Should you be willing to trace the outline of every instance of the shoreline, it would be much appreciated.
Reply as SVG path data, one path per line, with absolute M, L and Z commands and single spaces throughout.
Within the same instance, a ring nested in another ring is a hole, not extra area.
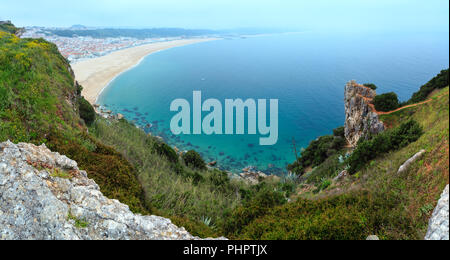
M 113 80 L 123 73 L 139 65 L 148 55 L 172 48 L 193 44 L 222 39 L 220 38 L 203 38 L 199 39 L 186 39 L 152 43 L 116 51 L 100 57 L 80 61 L 71 65 L 75 75 L 75 78 L 82 87 L 83 87 L 82 94 L 88 102 L 94 105 L 103 91 L 108 87 Z

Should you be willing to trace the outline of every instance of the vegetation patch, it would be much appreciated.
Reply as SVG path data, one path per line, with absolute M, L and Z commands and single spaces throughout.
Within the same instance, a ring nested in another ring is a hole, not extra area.
M 200 154 L 193 150 L 187 151 L 189 152 L 184 153 L 182 157 L 186 165 L 190 167 L 202 170 L 206 169 L 206 164 L 202 158 Z
M 287 166 L 287 169 L 291 172 L 293 172 L 299 175 L 303 175 L 308 167 L 315 167 L 323 163 L 326 159 L 340 151 L 344 147 L 346 143 L 344 135 L 344 126 L 333 130 L 333 135 L 322 136 L 315 140 L 311 142 L 307 148 L 301 151 L 301 157 L 295 162 Z
M 410 143 L 416 141 L 424 133 L 422 128 L 415 120 L 409 120 L 393 130 L 387 131 L 379 134 L 369 140 L 364 140 L 358 143 L 357 147 L 348 159 L 349 171 L 352 175 L 363 167 L 369 162 L 381 154 L 404 147 Z
M 429 95 L 435 90 L 440 89 L 442 89 L 448 86 L 449 86 L 449 69 L 445 69 L 447 70 L 443 70 L 436 76 L 424 85 L 420 87 L 420 90 L 414 93 L 409 101 L 406 102 L 405 105 L 410 104 L 417 103 L 426 100 Z
M 79 94 L 81 87 L 75 81 L 68 62 L 59 52 L 56 46 L 41 39 L 21 39 L 9 33 L 0 32 L 0 142 L 10 140 L 15 143 L 26 142 L 38 145 L 45 143 L 51 150 L 65 155 L 78 162 L 79 167 L 87 171 L 89 178 L 93 178 L 106 196 L 120 201 L 130 206 L 131 211 L 145 214 L 151 212 L 151 207 L 145 203 L 143 189 L 137 178 L 135 170 L 132 166 L 122 155 L 111 148 L 104 145 L 87 133 L 84 121 L 79 117 L 77 104 L 81 102 L 87 105 Z M 63 173 L 54 174 L 64 177 Z
M 81 96 L 78 100 L 78 104 L 79 114 L 80 116 L 88 126 L 92 124 L 95 121 L 96 115 L 95 111 L 91 104 L 86 100 L 82 97 Z
M 371 83 L 366 83 L 362 85 L 369 88 L 371 88 L 372 90 L 376 90 L 377 88 L 377 86 L 375 84 Z
M 58 168 L 53 168 L 51 171 L 50 176 L 56 178 L 71 179 L 73 176 L 68 172 Z
M 69 211 L 67 219 L 69 220 L 73 220 L 75 222 L 74 226 L 77 228 L 87 228 L 89 224 L 85 219 L 80 219 L 72 215 L 70 211 Z
M 379 111 L 386 112 L 391 111 L 396 109 L 400 106 L 397 94 L 393 92 L 389 92 L 391 93 L 387 93 L 375 96 L 375 97 L 372 101 L 374 105 L 376 110 Z

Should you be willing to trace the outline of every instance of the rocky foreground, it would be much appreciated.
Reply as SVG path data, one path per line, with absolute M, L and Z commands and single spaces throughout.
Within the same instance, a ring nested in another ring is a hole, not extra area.
M 126 205 L 116 200 L 109 199 L 104 196 L 95 182 L 87 177 L 87 172 L 79 170 L 76 162 L 60 154 L 51 152 L 45 145 L 39 146 L 22 143 L 16 145 L 10 142 L 0 143 L 0 239 L 44 239 L 95 240 L 112 239 L 116 240 L 125 239 L 135 240 L 198 239 L 191 235 L 184 229 L 173 225 L 169 219 L 155 216 L 144 216 L 133 214 Z
M 443 192 L 430 220 L 428 230 L 425 239 L 428 240 L 449 240 L 449 185 L 447 185 Z
M 76 162 L 58 153 L 51 152 L 45 145 L 37 146 L 31 144 L 21 143 L 16 145 L 8 141 L 0 144 L 0 239 L 5 240 L 29 239 L 66 240 L 166 240 L 193 240 L 198 238 L 191 235 L 184 229 L 173 225 L 169 219 L 155 216 L 145 216 L 134 214 L 129 210 L 128 206 L 116 200 L 106 198 L 101 192 L 97 184 L 87 177 L 87 172 L 79 170 Z M 429 227 L 425 240 L 449 240 L 449 219 L 448 184 L 429 222 Z

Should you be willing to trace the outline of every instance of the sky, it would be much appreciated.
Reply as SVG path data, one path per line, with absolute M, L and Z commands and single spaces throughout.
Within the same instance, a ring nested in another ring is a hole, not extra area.
M 75 24 L 104 27 L 137 27 L 141 28 L 170 27 L 205 29 L 264 28 L 294 30 L 349 31 L 440 31 L 449 32 L 449 0 L 65 0 L 0 0 L 0 20 L 10 20 L 18 26 L 68 27 Z

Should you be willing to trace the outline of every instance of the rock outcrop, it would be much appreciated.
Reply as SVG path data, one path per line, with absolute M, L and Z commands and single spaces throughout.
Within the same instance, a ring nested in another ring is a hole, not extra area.
M 371 235 L 367 237 L 366 240 L 371 241 L 376 241 L 380 240 L 378 236 L 374 235 Z
M 276 178 L 276 176 L 270 176 L 262 172 L 257 170 L 256 167 L 252 166 L 248 166 L 242 170 L 243 172 L 239 174 L 239 178 L 245 182 L 251 185 L 256 185 L 260 183 L 260 181 L 266 179 L 270 177 L 272 178 Z
M 384 131 L 384 124 L 380 120 L 373 106 L 370 102 L 376 95 L 375 91 L 362 85 L 358 84 L 354 81 L 351 81 L 345 85 L 345 112 L 346 116 L 345 123 L 345 136 L 349 144 L 353 147 L 355 147 L 360 139 L 366 137 L 370 134 L 375 134 Z
M 167 219 L 155 216 L 145 216 L 134 214 L 129 210 L 128 206 L 116 200 L 108 199 L 101 193 L 98 185 L 92 180 L 88 178 L 86 172 L 79 170 L 75 161 L 57 153 L 53 153 L 43 145 L 39 146 L 22 143 L 16 145 L 8 141 L 0 144 L 0 239 L 66 239 L 75 240 L 82 239 L 93 240 L 113 239 L 148 240 L 155 239 L 159 240 L 172 239 L 196 239 L 185 230 L 174 225 Z
M 439 201 L 435 209 L 429 222 L 429 225 L 425 240 L 449 240 L 449 185 L 447 185 L 443 192 Z
M 414 162 L 418 160 L 424 155 L 426 151 L 422 149 L 422 150 L 417 153 L 412 157 L 405 162 L 405 163 L 400 166 L 398 171 L 397 174 L 401 174 L 401 173 L 406 171 Z

